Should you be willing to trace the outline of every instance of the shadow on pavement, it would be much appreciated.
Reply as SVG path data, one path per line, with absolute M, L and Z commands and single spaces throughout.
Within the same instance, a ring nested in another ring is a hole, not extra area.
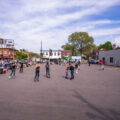
M 99 108 L 92 104 L 82 96 L 75 90 L 74 91 L 75 95 L 72 95 L 84 103 L 86 103 L 88 107 L 91 111 L 87 112 L 86 111 L 86 115 L 89 119 L 96 120 L 120 120 L 120 112 L 116 111 L 112 109 L 107 109 L 107 110 L 100 108 Z

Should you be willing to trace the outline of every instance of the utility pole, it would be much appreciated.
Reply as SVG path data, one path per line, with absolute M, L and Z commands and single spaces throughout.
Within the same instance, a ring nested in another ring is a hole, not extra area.
M 41 39 L 41 44 L 40 55 L 40 60 L 42 63 L 42 41 Z

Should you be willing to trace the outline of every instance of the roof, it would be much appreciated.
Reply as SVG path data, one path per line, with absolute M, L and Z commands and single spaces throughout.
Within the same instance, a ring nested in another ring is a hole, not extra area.
M 107 50 L 98 50 L 101 51 L 111 51 L 120 50 L 120 48 L 115 48 L 117 49 Z

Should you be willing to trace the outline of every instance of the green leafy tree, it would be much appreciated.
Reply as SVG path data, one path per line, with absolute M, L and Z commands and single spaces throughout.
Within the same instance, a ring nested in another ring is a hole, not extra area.
M 30 52 L 29 55 L 30 58 L 37 57 L 35 58 L 40 58 L 40 55 L 36 53 Z
M 72 50 L 74 56 L 75 55 L 81 54 L 82 55 L 83 54 L 87 56 L 89 56 L 92 52 L 93 48 L 95 47 L 94 42 L 94 41 L 93 37 L 89 36 L 87 32 L 77 32 L 73 33 L 69 36 L 68 41 L 69 42 L 64 45 L 61 47 L 65 50 L 68 49 Z
M 21 59 L 27 60 L 28 59 L 28 55 L 24 53 L 24 50 L 22 49 L 16 52 L 17 58 L 19 60 L 23 60 Z
M 71 50 L 72 51 L 72 55 L 77 55 L 77 51 L 75 50 L 75 46 L 74 45 L 70 45 L 69 43 L 64 44 L 66 45 L 62 45 L 62 48 L 65 50 Z
M 102 49 L 109 50 L 113 49 L 112 43 L 109 41 L 105 42 L 107 43 L 101 44 L 98 46 L 98 49 Z

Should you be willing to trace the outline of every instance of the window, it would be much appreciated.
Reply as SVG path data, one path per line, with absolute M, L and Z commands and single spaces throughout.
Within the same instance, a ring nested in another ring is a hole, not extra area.
M 11 52 L 9 50 L 9 55 L 11 55 Z
M 4 51 L 4 54 L 7 54 L 7 51 Z
M 0 54 L 2 54 L 2 51 L 0 51 Z
M 58 52 L 58 56 L 60 56 L 60 52 Z
M 113 63 L 113 57 L 110 57 L 110 63 Z
M 46 55 L 48 55 L 48 52 L 46 52 Z
M 70 55 L 70 53 L 67 53 L 68 58 Z

